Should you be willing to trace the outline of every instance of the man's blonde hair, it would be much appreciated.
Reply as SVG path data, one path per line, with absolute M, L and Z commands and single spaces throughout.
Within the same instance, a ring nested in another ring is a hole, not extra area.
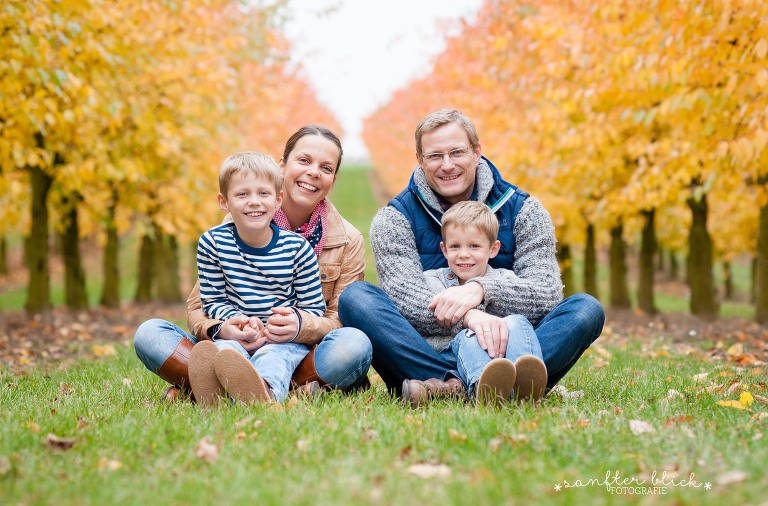
M 494 243 L 498 238 L 499 224 L 498 219 L 487 205 L 478 201 L 462 201 L 449 208 L 444 214 L 442 218 L 442 237 L 444 242 L 446 238 L 446 229 L 450 226 L 454 226 L 464 228 L 471 226 L 477 227 L 477 229 L 487 237 L 490 243 Z
M 243 172 L 250 174 L 256 177 L 265 179 L 274 185 L 277 195 L 282 188 L 282 174 L 279 166 L 272 158 L 265 154 L 258 152 L 238 152 L 227 157 L 222 164 L 220 168 L 218 177 L 219 181 L 219 191 L 227 199 L 227 194 L 232 178 L 236 175 Z
M 425 153 L 422 152 L 422 135 L 450 123 L 457 123 L 466 133 L 472 150 L 475 150 L 479 145 L 479 139 L 475 125 L 465 114 L 458 110 L 445 108 L 431 113 L 424 118 L 418 126 L 415 132 L 416 150 L 419 160 Z

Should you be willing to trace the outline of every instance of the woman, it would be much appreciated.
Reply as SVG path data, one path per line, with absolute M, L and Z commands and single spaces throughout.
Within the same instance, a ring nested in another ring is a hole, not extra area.
M 280 164 L 283 174 L 283 204 L 272 221 L 278 226 L 298 233 L 307 239 L 318 256 L 322 289 L 327 308 L 325 315 L 319 318 L 299 310 L 299 317 L 291 311 L 279 311 L 266 322 L 267 333 L 276 336 L 293 335 L 296 342 L 315 346 L 295 371 L 292 382 L 299 387 L 317 381 L 321 387 L 347 389 L 368 386 L 367 375 L 372 355 L 372 347 L 366 335 L 357 329 L 343 327 L 337 312 L 339 296 L 348 285 L 364 278 L 364 244 L 362 234 L 342 217 L 327 197 L 335 182 L 343 154 L 340 141 L 334 133 L 322 126 L 307 125 L 288 138 Z M 209 319 L 201 310 L 198 282 L 187 300 L 187 321 L 191 334 L 170 322 L 158 319 L 149 320 L 140 325 L 135 334 L 134 344 L 137 355 L 147 368 L 172 385 L 162 398 L 175 399 L 182 389 L 189 392 L 188 358 L 196 341 L 207 339 L 232 339 L 244 342 L 252 336 L 245 329 L 247 317 L 237 317 L 224 321 Z

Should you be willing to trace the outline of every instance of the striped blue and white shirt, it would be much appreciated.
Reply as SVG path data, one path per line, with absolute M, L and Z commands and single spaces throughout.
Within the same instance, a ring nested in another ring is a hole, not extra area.
M 237 315 L 257 316 L 265 323 L 272 314 L 271 307 L 295 307 L 317 316 L 323 316 L 326 307 L 321 288 L 317 258 L 309 243 L 300 235 L 279 228 L 272 223 L 273 238 L 267 246 L 260 248 L 249 247 L 239 236 L 233 222 L 214 227 L 203 234 L 198 242 L 197 260 L 202 308 L 210 318 L 225 320 Z

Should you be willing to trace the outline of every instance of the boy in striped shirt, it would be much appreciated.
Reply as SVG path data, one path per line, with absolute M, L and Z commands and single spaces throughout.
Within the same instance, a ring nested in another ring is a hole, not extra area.
M 292 341 L 278 342 L 264 330 L 267 319 L 274 314 L 289 314 L 298 308 L 321 317 L 326 308 L 322 292 L 316 255 L 307 241 L 297 234 L 279 228 L 271 221 L 282 200 L 282 179 L 279 166 L 269 156 L 254 152 L 243 152 L 229 156 L 220 167 L 218 201 L 221 209 L 229 213 L 233 221 L 224 223 L 205 232 L 198 241 L 197 260 L 202 308 L 209 317 L 224 320 L 237 316 L 248 316 L 248 323 L 242 324 L 242 330 L 251 330 L 257 336 L 247 341 L 216 339 L 198 342 L 190 355 L 189 366 L 190 382 L 196 401 L 203 405 L 214 404 L 227 393 L 235 399 L 247 402 L 283 401 L 287 396 L 291 377 L 295 369 L 309 351 L 309 347 Z

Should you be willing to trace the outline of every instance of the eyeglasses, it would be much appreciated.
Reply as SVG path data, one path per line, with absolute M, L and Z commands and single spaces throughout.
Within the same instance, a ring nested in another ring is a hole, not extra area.
M 445 156 L 449 157 L 451 161 L 456 162 L 463 161 L 468 157 L 472 150 L 471 146 L 466 146 L 468 147 L 454 149 L 447 153 L 438 152 L 421 154 L 426 165 L 430 165 L 435 166 L 442 163 Z

